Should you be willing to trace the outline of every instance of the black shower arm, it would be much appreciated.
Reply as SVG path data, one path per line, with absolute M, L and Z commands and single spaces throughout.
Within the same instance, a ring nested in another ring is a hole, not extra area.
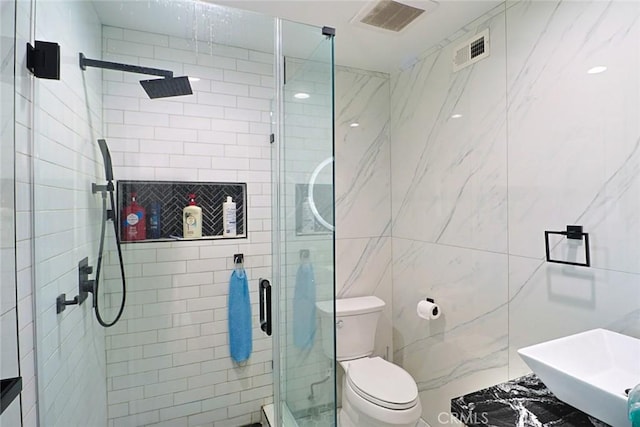
M 173 72 L 169 70 L 165 70 L 147 67 L 104 61 L 86 58 L 83 53 L 79 53 L 79 64 L 81 69 L 84 70 L 88 67 L 93 67 L 128 72 L 142 74 L 161 76 L 167 78 L 173 78 Z

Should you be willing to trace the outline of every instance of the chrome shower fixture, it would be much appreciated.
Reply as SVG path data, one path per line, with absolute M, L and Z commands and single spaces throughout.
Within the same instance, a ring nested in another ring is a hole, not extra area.
M 111 62 L 86 58 L 83 53 L 79 53 L 79 65 L 82 70 L 86 70 L 86 67 L 93 67 L 141 74 L 154 75 L 164 77 L 159 79 L 141 80 L 140 83 L 150 99 L 178 96 L 193 94 L 189 80 L 187 76 L 174 77 L 172 71 L 134 65 Z

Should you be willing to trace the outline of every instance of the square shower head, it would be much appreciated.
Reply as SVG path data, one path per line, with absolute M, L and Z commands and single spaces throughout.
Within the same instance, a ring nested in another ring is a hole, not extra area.
M 150 99 L 187 95 L 193 94 L 189 80 L 187 76 L 182 76 L 180 77 L 170 77 L 146 80 L 141 80 L 140 83 L 149 97 Z

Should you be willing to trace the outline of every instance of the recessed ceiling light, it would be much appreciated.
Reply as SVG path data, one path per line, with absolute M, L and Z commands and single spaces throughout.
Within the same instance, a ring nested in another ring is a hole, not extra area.
M 188 77 L 188 80 L 191 82 L 197 82 L 201 80 L 200 78 L 196 77 L 190 77 L 192 76 Z
M 294 94 L 294 98 L 299 99 L 307 99 L 311 96 L 307 93 L 301 92 Z
M 355 122 L 354 122 L 349 125 L 351 128 L 355 128 L 359 126 L 359 123 Z
M 454 114 L 450 117 L 453 119 L 457 119 L 463 117 L 461 114 Z
M 596 66 L 594 67 L 593 67 L 586 72 L 589 74 L 598 74 L 603 72 L 607 70 L 607 67 L 605 66 Z

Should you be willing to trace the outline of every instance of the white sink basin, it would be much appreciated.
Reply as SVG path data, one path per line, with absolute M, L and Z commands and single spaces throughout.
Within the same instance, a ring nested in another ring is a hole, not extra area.
M 595 329 L 581 333 L 519 349 L 518 353 L 531 369 L 554 394 L 557 398 L 594 417 L 615 427 L 627 427 L 631 425 L 627 417 L 627 400 L 625 389 L 632 388 L 640 382 L 640 340 L 603 329 Z

